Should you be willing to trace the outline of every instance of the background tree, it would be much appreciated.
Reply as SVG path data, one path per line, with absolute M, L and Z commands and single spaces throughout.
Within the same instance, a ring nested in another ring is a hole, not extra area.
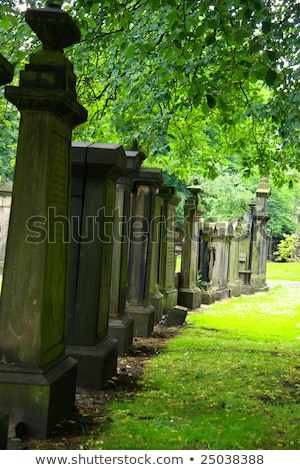
M 130 0 L 125 2 L 113 0 L 72 0 L 63 2 L 63 9 L 69 12 L 81 28 L 82 40 L 66 51 L 75 67 L 79 99 L 89 112 L 88 122 L 75 129 L 74 139 L 121 142 L 128 148 L 135 139 L 148 156 L 146 164 L 161 167 L 181 180 L 192 181 L 194 175 L 209 179 L 222 175 L 222 180 L 215 180 L 211 193 L 204 196 L 209 209 L 214 214 L 225 207 L 217 202 L 213 192 L 219 184 L 218 200 L 225 193 L 220 181 L 227 185 L 227 195 L 237 188 L 236 199 L 242 208 L 252 189 L 250 181 L 244 186 L 241 178 L 257 171 L 263 175 L 270 174 L 277 185 L 297 179 L 299 166 L 299 20 L 300 4 L 291 0 Z M 1 52 L 16 66 L 15 78 L 34 48 L 40 47 L 39 42 L 24 20 L 24 10 L 29 6 L 34 7 L 45 6 L 45 1 L 5 0 L 0 3 Z M 17 114 L 13 107 L 3 103 L 0 107 L 1 132 L 0 137 L 1 152 L 5 159 L 4 168 L 8 168 L 14 156 L 14 146 L 17 136 Z M 226 214 L 219 213 L 223 218 L 239 208 L 228 206 Z

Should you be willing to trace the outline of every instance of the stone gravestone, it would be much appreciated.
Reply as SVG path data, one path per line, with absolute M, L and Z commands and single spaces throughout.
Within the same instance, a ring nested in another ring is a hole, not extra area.
M 150 235 L 152 256 L 151 261 L 151 269 L 149 291 L 149 299 L 150 303 L 154 308 L 154 326 L 162 319 L 163 313 L 163 308 L 164 296 L 160 289 L 160 273 L 161 257 L 162 235 L 163 211 L 163 199 L 156 193 L 155 202 L 155 208 L 153 220 L 151 222 L 151 231 Z
M 116 182 L 125 170 L 126 158 L 122 145 L 94 143 L 73 143 L 72 190 L 71 196 L 72 204 L 71 218 L 72 222 L 72 238 L 70 249 L 68 310 L 67 315 L 67 350 L 78 362 L 77 385 L 83 388 L 101 389 L 110 377 L 116 373 L 118 350 L 118 341 L 108 335 L 108 326 L 110 306 L 115 208 L 116 196 Z
M 156 190 L 161 186 L 163 179 L 161 170 L 156 168 L 142 168 L 134 183 L 133 202 L 133 206 L 130 237 L 130 245 L 128 271 L 128 280 L 126 304 L 126 311 L 134 320 L 134 336 L 147 337 L 151 334 L 154 324 L 154 307 L 150 304 L 149 297 L 149 293 L 152 255 L 151 232 L 155 209 Z
M 182 246 L 181 275 L 178 297 L 178 301 L 179 305 L 192 309 L 198 308 L 201 304 L 201 291 L 197 284 L 198 271 L 199 239 L 199 218 L 203 211 L 203 207 L 201 203 L 200 194 L 203 190 L 198 185 L 196 181 L 195 184 L 187 188 L 193 194 L 185 201 L 184 210 L 184 228 L 185 234 Z
M 200 230 L 199 245 L 199 273 L 201 276 L 201 286 L 202 290 L 201 297 L 203 304 L 209 304 L 214 303 L 215 300 L 212 282 L 212 277 L 215 260 L 215 248 L 212 242 L 215 228 L 216 222 L 208 218 L 200 218 L 200 222 L 199 226 Z
M 256 203 L 253 220 L 252 257 L 252 269 L 251 280 L 255 291 L 267 291 L 268 287 L 266 281 L 266 270 L 267 254 L 268 234 L 266 225 L 269 219 L 267 212 L 268 199 L 271 193 L 270 187 L 268 182 L 268 178 L 262 178 L 260 179 L 256 193 Z
M 134 319 L 125 311 L 126 301 L 127 271 L 129 252 L 129 247 L 130 225 L 132 213 L 132 191 L 133 179 L 137 177 L 139 173 L 141 164 L 145 157 L 143 153 L 137 150 L 130 150 L 125 151 L 126 157 L 126 173 L 118 179 L 116 191 L 116 212 L 114 224 L 113 269 L 111 288 L 110 311 L 108 332 L 111 337 L 117 339 L 118 343 L 118 355 L 122 356 L 131 349 L 133 338 L 133 329 Z
M 176 193 L 176 188 L 172 186 L 162 186 L 159 191 L 160 196 L 163 200 L 163 210 L 162 231 L 162 235 L 160 251 L 160 289 L 164 296 L 163 313 L 165 316 L 178 302 L 178 290 L 176 286 L 176 277 L 175 273 L 176 269 L 175 243 L 176 237 L 176 209 L 177 205 L 181 199 Z
M 240 248 L 239 250 L 241 233 L 242 229 L 241 222 L 240 218 L 232 218 L 231 222 L 233 229 L 233 236 L 230 245 L 229 265 L 228 272 L 228 281 L 229 297 L 237 297 L 241 295 L 241 282 L 239 278 L 239 258 Z
M 245 295 L 250 295 L 254 293 L 254 288 L 251 281 L 252 265 L 253 233 L 254 229 L 253 225 L 255 202 L 251 201 L 248 205 L 250 209 L 244 213 L 242 224 L 242 231 L 239 246 L 239 278 L 241 282 L 241 293 Z
M 215 227 L 212 236 L 212 245 L 214 249 L 214 261 L 212 271 L 211 282 L 214 300 L 217 301 L 229 297 L 229 292 L 227 284 L 228 282 L 229 256 L 230 244 L 233 234 L 233 228 L 231 223 L 229 222 L 220 221 L 215 223 Z
M 69 16 L 58 8 L 45 8 L 36 10 L 28 9 L 24 18 L 43 43 L 43 49 L 30 55 L 30 62 L 21 74 L 19 87 L 6 87 L 6 98 L 17 106 L 21 114 L 11 214 L 4 269 L 0 315 L 0 409 L 5 409 L 9 414 L 11 434 L 21 421 L 27 434 L 37 438 L 46 438 L 57 423 L 70 414 L 74 407 L 75 398 L 77 363 L 65 353 L 66 276 L 68 239 L 66 227 L 68 223 L 69 208 L 70 153 L 72 128 L 86 120 L 87 112 L 77 101 L 75 89 L 75 79 L 70 62 L 64 56 L 62 49 L 80 40 L 80 32 Z

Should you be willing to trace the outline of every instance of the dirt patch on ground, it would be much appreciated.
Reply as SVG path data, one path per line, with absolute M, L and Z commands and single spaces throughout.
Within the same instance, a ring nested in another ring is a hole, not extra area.
M 117 375 L 111 379 L 101 391 L 89 390 L 80 390 L 76 397 L 75 409 L 70 417 L 57 425 L 52 434 L 48 439 L 44 440 L 30 439 L 22 435 L 22 429 L 19 430 L 20 438 L 9 440 L 8 449 L 27 449 L 32 450 L 36 449 L 45 450 L 77 450 L 82 449 L 82 437 L 91 438 L 99 433 L 99 423 L 108 418 L 106 410 L 106 406 L 114 400 L 123 399 L 125 394 L 134 396 L 140 387 L 139 379 L 144 373 L 148 363 L 153 357 L 160 353 L 165 346 L 166 341 L 177 335 L 182 329 L 182 327 L 167 327 L 163 325 L 159 325 L 154 328 L 151 338 L 134 338 L 133 344 L 131 349 L 125 356 L 118 359 Z

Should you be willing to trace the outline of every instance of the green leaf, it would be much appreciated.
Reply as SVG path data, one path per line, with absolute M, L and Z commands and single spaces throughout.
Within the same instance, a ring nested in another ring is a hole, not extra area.
M 213 109 L 216 105 L 216 100 L 214 96 L 210 94 L 208 94 L 206 95 L 207 103 L 210 109 Z
M 136 48 L 135 44 L 130 44 L 126 49 L 126 56 L 129 58 L 133 58 L 131 57 L 135 56 L 136 52 Z
M 275 82 L 277 78 L 277 74 L 274 70 L 270 70 L 266 73 L 265 78 L 265 80 L 268 85 L 270 86 L 274 85 Z
M 5 32 L 6 31 L 10 28 L 11 23 L 9 17 L 6 15 L 1 18 L 1 26 Z

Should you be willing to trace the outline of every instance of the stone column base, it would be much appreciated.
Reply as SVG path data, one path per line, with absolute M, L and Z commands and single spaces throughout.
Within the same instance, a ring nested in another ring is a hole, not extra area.
M 201 297 L 202 295 L 201 291 L 199 288 L 195 287 L 196 288 L 181 288 L 178 293 L 178 304 L 182 306 L 186 307 L 190 309 L 194 309 L 200 307 L 202 299 Z
M 254 286 L 249 284 L 250 285 L 242 285 L 241 292 L 244 295 L 251 295 L 255 293 L 255 289 Z
M 22 433 L 33 438 L 46 439 L 54 428 L 57 423 L 70 416 L 75 406 L 77 363 L 72 357 L 64 357 L 60 362 L 53 365 L 44 371 L 27 369 L 15 366 L 0 366 L 0 409 L 5 409 L 9 416 L 9 437 L 16 437 L 17 426 L 22 427 Z
M 229 297 L 229 290 L 227 289 L 222 289 L 214 291 L 214 297 L 215 301 L 219 301 L 223 299 L 225 299 Z
M 263 275 L 258 275 L 252 274 L 251 279 L 251 284 L 253 285 L 255 292 L 266 292 L 270 289 L 269 288 L 266 282 L 266 277 Z
M 208 305 L 209 305 L 215 302 L 214 291 L 210 290 L 206 291 L 202 291 L 201 296 L 201 300 L 203 304 Z
M 148 304 L 148 306 L 128 304 L 126 307 L 126 311 L 134 320 L 133 335 L 137 337 L 149 337 L 153 331 L 155 310 L 151 304 Z
M 233 283 L 228 283 L 229 297 L 237 297 L 241 296 L 241 283 L 239 282 L 231 282 Z
M 109 320 L 108 335 L 118 341 L 118 356 L 124 356 L 126 352 L 130 350 L 132 346 L 133 336 L 133 330 L 134 322 L 133 318 L 128 315 L 124 315 L 121 317 L 110 317 Z
M 162 319 L 163 313 L 163 309 L 164 295 L 159 291 L 158 291 L 153 294 L 151 292 L 149 295 L 149 300 L 151 305 L 153 305 L 154 309 L 154 325 L 158 324 L 161 319 Z
M 178 299 L 178 289 L 174 288 L 170 288 L 169 290 L 162 291 L 164 295 L 163 311 L 163 315 L 167 315 L 176 305 L 177 307 Z
M 117 370 L 118 346 L 117 340 L 108 336 L 95 345 L 88 346 L 76 345 L 72 345 L 68 346 L 68 352 L 78 363 L 77 386 L 83 388 L 101 390 L 109 379 L 116 374 Z

